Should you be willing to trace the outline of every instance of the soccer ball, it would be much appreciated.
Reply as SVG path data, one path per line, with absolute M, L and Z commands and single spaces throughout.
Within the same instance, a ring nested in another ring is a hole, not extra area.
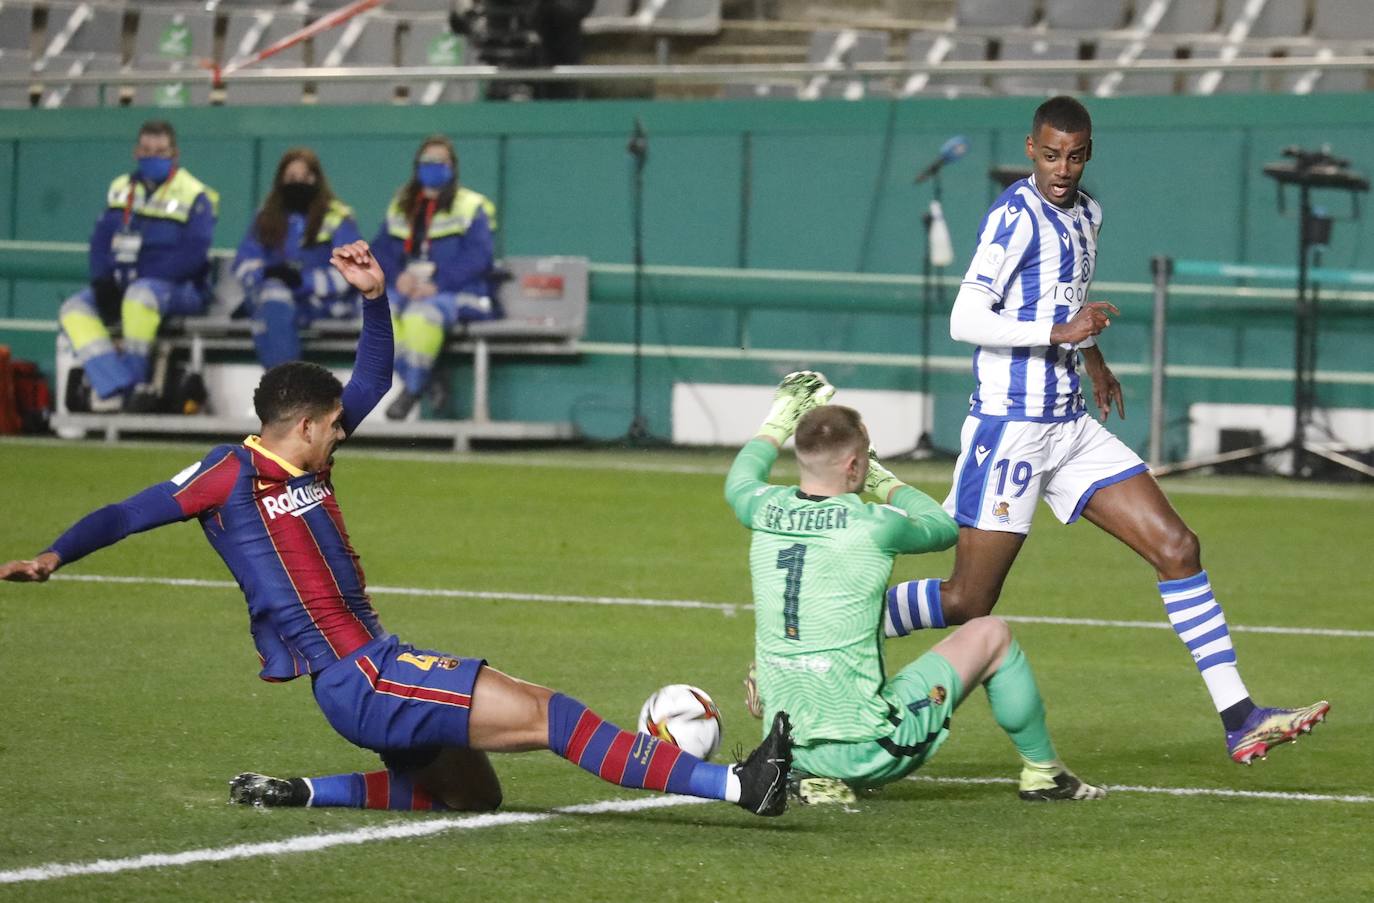
M 703 760 L 709 759 L 719 748 L 721 737 L 721 715 L 711 697 L 702 689 L 687 684 L 672 684 L 660 688 L 647 699 L 640 711 L 637 727 L 639 731 L 676 745 L 686 752 Z

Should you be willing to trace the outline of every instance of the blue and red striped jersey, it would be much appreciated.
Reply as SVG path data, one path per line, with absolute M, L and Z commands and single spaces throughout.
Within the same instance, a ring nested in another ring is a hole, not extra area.
M 262 447 L 255 436 L 240 445 L 216 447 L 172 494 L 183 518 L 197 517 L 207 538 L 226 563 L 247 598 L 251 630 L 262 666 L 261 675 L 266 680 L 285 680 L 317 671 L 385 633 L 367 594 L 359 556 L 350 543 L 328 470 L 305 474 Z
M 130 534 L 195 517 L 245 593 L 250 613 L 250 627 L 261 663 L 261 678 L 281 682 L 318 671 L 385 633 L 366 592 L 361 562 L 349 539 L 331 480 L 332 464 L 320 472 L 305 472 L 263 447 L 257 437 L 249 436 L 242 444 L 217 446 L 196 465 L 121 502 L 100 508 L 78 521 L 49 547 L 67 565 Z M 388 390 L 392 379 L 393 341 L 386 295 L 364 302 L 363 328 L 352 376 L 342 392 L 344 432 L 350 435 Z

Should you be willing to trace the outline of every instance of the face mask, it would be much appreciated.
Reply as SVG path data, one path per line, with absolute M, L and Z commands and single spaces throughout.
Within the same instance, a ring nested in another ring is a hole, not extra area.
M 153 184 L 160 184 L 166 180 L 170 174 L 173 166 L 173 161 L 171 157 L 151 156 L 137 158 L 137 170 L 140 178 Z
M 417 178 L 422 187 L 434 189 L 441 188 L 449 184 L 453 179 L 453 169 L 449 164 L 442 162 L 431 162 L 423 161 L 418 164 L 417 171 Z
M 317 195 L 319 189 L 317 184 L 301 182 L 286 182 L 281 185 L 279 189 L 283 205 L 289 212 L 302 213 L 306 212 Z

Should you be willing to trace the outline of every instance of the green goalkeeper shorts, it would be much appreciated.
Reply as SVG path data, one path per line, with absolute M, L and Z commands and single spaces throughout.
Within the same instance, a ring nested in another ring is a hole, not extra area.
M 858 786 L 875 786 L 898 780 L 919 768 L 948 737 L 952 712 L 962 697 L 961 681 L 953 666 L 940 654 L 928 652 L 906 667 L 887 683 L 882 694 L 894 707 L 894 728 L 891 734 L 874 740 L 860 741 L 821 740 L 793 749 L 794 769 L 811 775 L 837 778 Z

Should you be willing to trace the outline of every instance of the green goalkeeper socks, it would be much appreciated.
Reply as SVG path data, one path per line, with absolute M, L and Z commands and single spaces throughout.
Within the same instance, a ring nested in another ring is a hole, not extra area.
M 984 684 L 995 721 L 1006 732 L 1027 765 L 1043 767 L 1054 766 L 1056 771 L 1061 769 L 1046 724 L 1046 711 L 1029 663 L 1017 641 L 1013 639 L 999 668 Z

